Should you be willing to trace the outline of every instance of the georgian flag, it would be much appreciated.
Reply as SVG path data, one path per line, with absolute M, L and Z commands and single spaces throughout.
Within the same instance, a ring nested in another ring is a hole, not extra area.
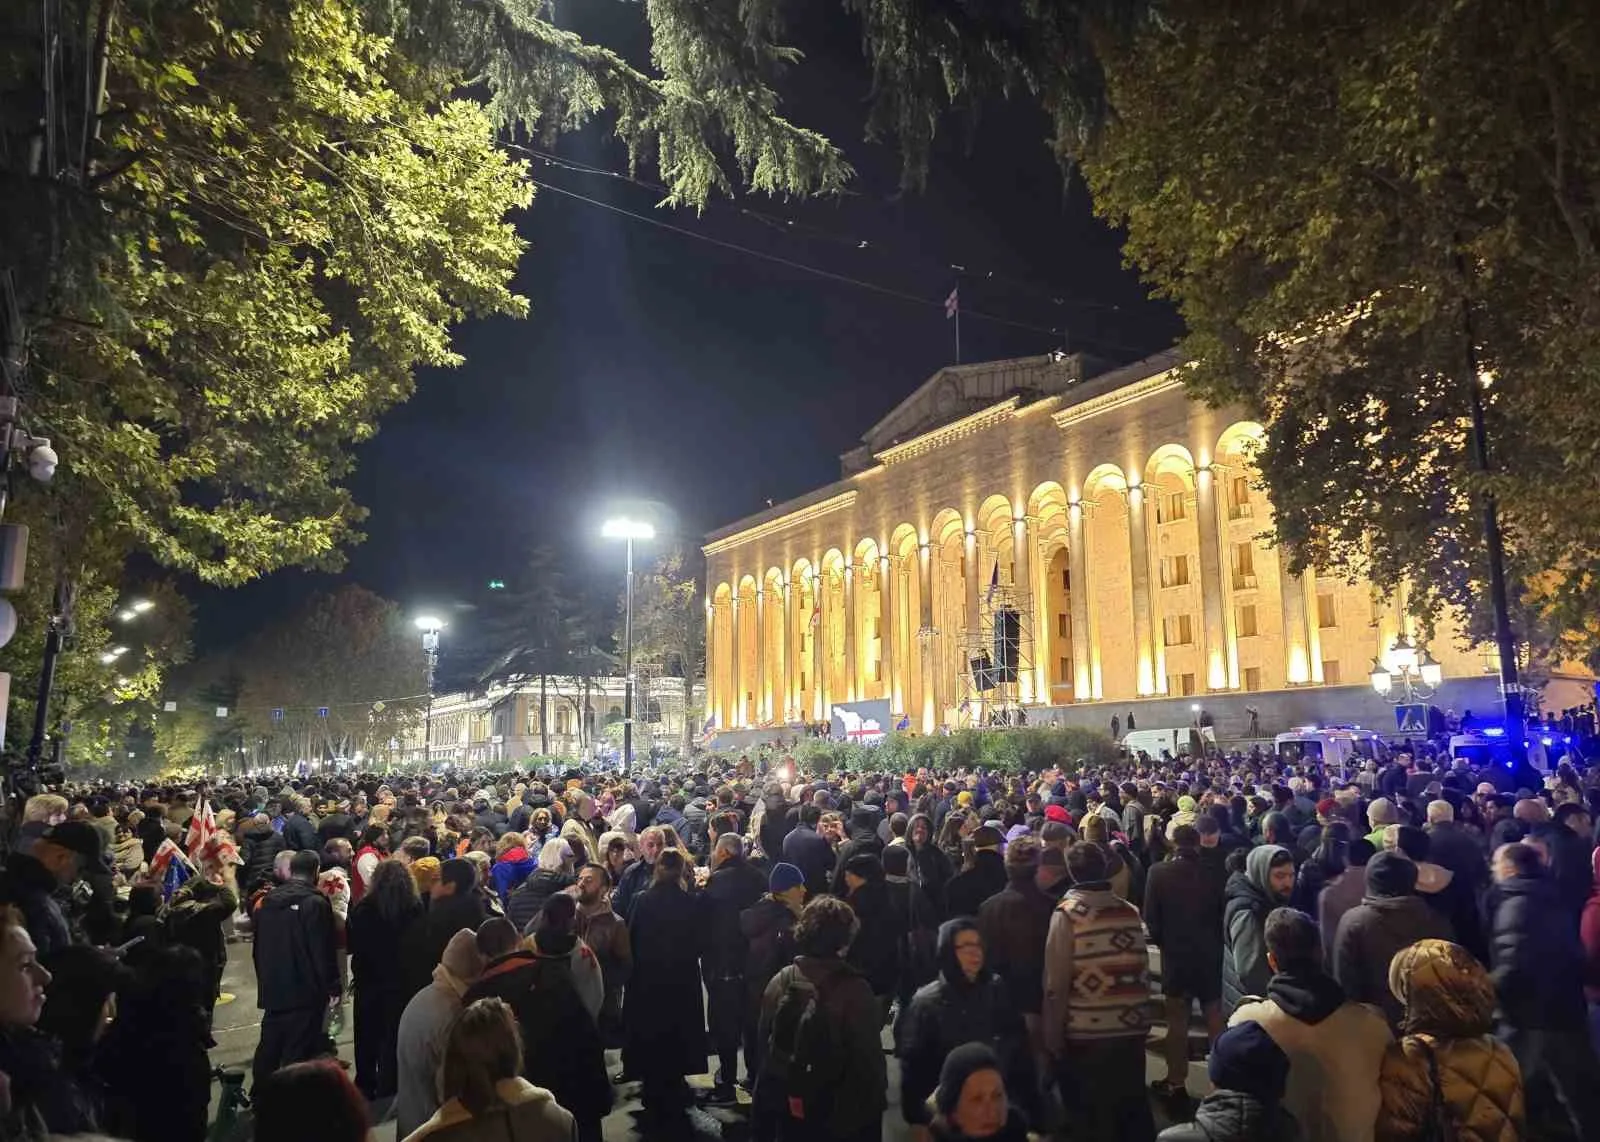
M 952 288 L 944 303 L 945 312 L 947 319 L 954 318 L 959 311 L 959 299 L 958 297 L 959 285 Z
M 197 810 L 192 816 L 185 840 L 185 848 L 191 860 L 198 860 L 201 853 L 217 831 L 214 812 L 207 799 L 202 796 Z

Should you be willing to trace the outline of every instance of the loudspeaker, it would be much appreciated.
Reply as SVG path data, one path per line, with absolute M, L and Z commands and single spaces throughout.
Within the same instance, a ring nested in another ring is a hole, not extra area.
M 1015 683 L 1018 679 L 1020 664 L 1020 616 L 1016 608 L 1002 607 L 995 611 L 993 633 L 993 656 L 996 664 L 995 673 L 997 681 L 1004 683 Z
M 986 692 L 994 689 L 996 685 L 995 672 L 991 658 L 987 653 L 981 652 L 970 659 L 969 666 L 971 675 L 975 689 L 980 692 Z

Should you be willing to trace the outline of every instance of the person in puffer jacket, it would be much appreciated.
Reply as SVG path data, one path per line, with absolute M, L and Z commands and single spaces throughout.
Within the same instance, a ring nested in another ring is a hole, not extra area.
M 490 874 L 492 885 L 503 907 L 507 904 L 511 893 L 532 875 L 538 867 L 537 859 L 528 852 L 525 839 L 520 833 L 506 832 L 496 844 L 496 859 Z
M 1289 1058 L 1259 1024 L 1245 1021 L 1227 1030 L 1216 1040 L 1209 1062 L 1209 1077 L 1215 1089 L 1200 1102 L 1193 1122 L 1170 1127 L 1159 1134 L 1157 1142 L 1297 1142 L 1304 1137 L 1294 1117 L 1280 1106 L 1289 1073 Z
M 1378 1142 L 1408 1142 L 1436 1138 L 1435 1107 L 1440 1106 L 1457 1142 L 1520 1142 L 1526 1136 L 1522 1073 L 1509 1047 L 1492 1037 L 1495 990 L 1484 967 L 1463 947 L 1448 941 L 1425 938 L 1400 951 L 1389 964 L 1390 988 L 1404 1010 L 1401 1038 L 1387 1048 L 1380 1072 L 1381 1102 L 1375 1133 Z

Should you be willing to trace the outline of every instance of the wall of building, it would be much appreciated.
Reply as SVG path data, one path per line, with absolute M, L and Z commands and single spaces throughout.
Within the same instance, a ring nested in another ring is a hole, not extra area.
M 1262 539 L 1271 529 L 1271 506 L 1253 482 L 1250 452 L 1262 429 L 1237 410 L 1212 409 L 1188 399 L 1168 354 L 1035 397 L 1013 396 L 871 453 L 871 465 L 853 452 L 845 479 L 712 534 L 708 541 L 708 715 L 721 730 L 822 720 L 830 703 L 883 696 L 921 732 L 984 721 L 996 705 L 1068 706 L 1362 684 L 1373 661 L 1407 628 L 1399 608 L 1364 585 L 1310 574 L 1289 576 L 1279 552 Z M 973 661 L 995 656 L 994 632 L 1009 611 L 1019 617 L 1019 674 L 993 691 L 982 693 L 973 684 Z M 1476 677 L 1482 660 L 1445 629 L 1428 646 L 1450 678 Z M 960 369 L 970 388 L 985 367 L 1015 372 L 1016 362 Z M 885 423 L 918 423 L 918 408 L 892 413 Z M 940 388 L 931 380 L 914 400 Z

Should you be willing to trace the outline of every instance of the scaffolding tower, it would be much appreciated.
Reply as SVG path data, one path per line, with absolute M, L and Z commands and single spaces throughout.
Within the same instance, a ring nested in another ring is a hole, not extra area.
M 961 643 L 960 686 L 963 725 L 979 727 L 1022 725 L 1021 680 L 1032 668 L 1033 625 L 1031 608 L 1020 602 L 1014 589 L 1006 584 L 986 588 L 979 601 L 978 623 L 963 632 Z

